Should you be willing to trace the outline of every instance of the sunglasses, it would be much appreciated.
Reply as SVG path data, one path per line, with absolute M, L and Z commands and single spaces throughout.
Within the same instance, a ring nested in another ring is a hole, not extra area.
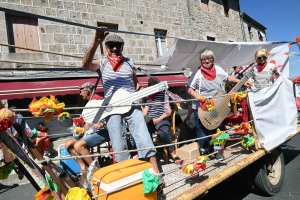
M 85 89 L 85 87 L 78 87 L 79 90 L 81 90 Z
M 264 59 L 264 60 L 268 57 L 264 56 L 261 56 L 263 57 L 257 57 L 258 60 Z
M 105 45 L 110 48 L 114 48 L 114 47 L 118 48 L 118 49 L 122 47 L 122 44 L 120 43 L 109 43 Z

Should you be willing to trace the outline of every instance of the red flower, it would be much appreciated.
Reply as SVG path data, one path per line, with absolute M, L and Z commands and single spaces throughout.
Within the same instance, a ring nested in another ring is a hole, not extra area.
M 10 127 L 11 127 L 12 124 L 8 119 L 4 119 L 0 121 L 0 131 L 2 131 L 6 130 Z

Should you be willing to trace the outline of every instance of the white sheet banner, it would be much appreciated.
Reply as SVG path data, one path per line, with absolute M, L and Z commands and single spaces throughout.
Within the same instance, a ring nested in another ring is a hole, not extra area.
M 250 105 L 254 120 L 255 127 L 257 132 L 258 136 L 260 142 L 267 151 L 271 150 L 284 142 L 286 138 L 293 134 L 297 133 L 297 124 L 296 120 L 297 116 L 297 110 L 294 97 L 293 90 L 293 83 L 284 76 L 280 76 L 275 83 L 271 86 L 259 91 L 249 93 L 249 99 Z

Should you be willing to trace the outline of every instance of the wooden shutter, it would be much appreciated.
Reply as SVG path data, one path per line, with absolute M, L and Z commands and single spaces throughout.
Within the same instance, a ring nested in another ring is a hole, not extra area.
M 39 41 L 37 25 L 37 19 L 33 18 L 24 17 L 18 16 L 6 15 L 7 22 L 8 32 L 9 43 L 17 46 L 31 48 L 35 49 L 39 49 Z M 24 53 L 37 53 L 32 51 L 21 49 L 15 48 L 11 48 L 9 52 Z

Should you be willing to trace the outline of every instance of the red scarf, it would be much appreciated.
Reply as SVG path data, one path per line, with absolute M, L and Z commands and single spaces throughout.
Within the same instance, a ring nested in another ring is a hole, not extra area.
M 263 63 L 265 64 L 257 64 L 258 73 L 259 72 L 260 72 L 266 67 L 267 63 Z
M 202 73 L 204 77 L 208 80 L 213 80 L 215 78 L 216 74 L 216 69 L 214 65 L 213 66 L 211 69 L 207 69 L 202 66 L 200 66 L 201 73 Z
M 113 55 L 115 56 L 112 56 L 108 55 L 107 58 L 112 66 L 113 70 L 116 72 L 118 72 L 120 69 L 124 61 L 124 59 L 123 55 L 117 56 Z
M 155 93 L 153 94 L 148 97 L 150 101 L 151 102 L 152 102 L 154 98 L 159 94 L 157 93 Z

